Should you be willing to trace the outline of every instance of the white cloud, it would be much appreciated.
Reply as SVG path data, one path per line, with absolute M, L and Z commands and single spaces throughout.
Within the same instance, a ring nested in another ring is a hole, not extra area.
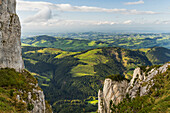
M 119 24 L 117 22 L 109 21 L 98 21 L 100 22 L 95 22 L 92 24 L 97 25 L 110 25 Z
M 132 2 L 128 2 L 124 4 L 126 5 L 133 5 L 144 4 L 144 1 L 142 0 L 138 0 L 140 1 Z
M 39 22 L 46 21 L 50 19 L 51 19 L 52 15 L 52 14 L 51 10 L 47 7 L 44 7 L 44 8 L 34 15 L 32 16 L 30 16 L 24 20 L 24 23 L 28 23 L 34 21 L 35 22 Z
M 24 20 L 25 24 L 27 21 L 27 23 L 33 21 L 46 21 L 52 18 L 52 12 L 57 11 L 74 12 L 98 12 L 115 13 L 124 14 L 139 15 L 143 15 L 147 14 L 150 15 L 154 14 L 158 14 L 157 12 L 149 11 L 138 11 L 134 9 L 135 10 L 121 9 L 115 9 L 117 8 L 111 9 L 97 7 L 81 6 L 73 6 L 69 4 L 55 4 L 48 2 L 36 2 L 20 0 L 17 0 L 17 10 L 20 11 L 34 11 L 38 12 L 34 15 L 29 17 Z
M 166 20 L 161 22 L 164 24 L 170 24 L 170 20 Z
M 24 27 L 25 26 L 31 26 L 29 27 L 37 26 L 42 27 L 40 26 L 45 27 L 62 27 L 66 26 L 64 27 L 69 26 L 101 26 L 105 25 L 110 26 L 118 24 L 123 24 L 121 25 L 126 24 L 132 24 L 132 21 L 131 20 L 121 21 L 123 22 L 108 21 L 99 21 L 83 20 L 65 20 L 57 19 L 59 20 L 55 19 L 51 19 L 47 21 L 43 21 L 39 22 L 34 21 L 27 23 L 22 23 Z
M 125 18 L 120 20 L 114 21 L 109 21 L 81 20 L 69 20 L 59 19 L 60 17 L 55 18 L 53 13 L 58 13 L 58 11 L 64 12 L 62 11 L 69 12 L 97 12 L 116 13 L 122 14 L 137 15 L 143 15 L 147 14 L 149 15 L 158 14 L 157 12 L 149 11 L 139 11 L 135 9 L 134 10 L 122 9 L 110 9 L 97 7 L 81 6 L 73 6 L 69 4 L 55 4 L 48 2 L 33 2 L 29 1 L 17 0 L 17 10 L 19 11 L 28 12 L 32 12 L 27 14 L 33 14 L 33 13 L 35 14 L 28 17 L 27 17 L 23 20 L 22 21 L 22 26 L 25 28 L 49 28 L 70 28 L 77 26 L 77 28 L 82 27 L 93 26 L 97 27 L 98 26 L 107 26 L 128 25 L 141 24 L 170 24 L 170 21 L 154 21 L 156 22 L 151 21 L 147 22 L 146 20 L 144 21 L 142 21 L 134 20 L 134 18 L 128 18 L 133 20 L 127 20 Z
M 73 12 L 102 12 L 113 13 L 130 14 L 157 14 L 156 12 L 150 11 L 139 11 L 135 10 L 119 9 L 115 9 L 117 8 L 111 9 L 97 7 L 81 6 L 73 6 L 69 4 L 55 4 L 47 2 L 38 2 L 22 1 L 18 1 L 18 3 L 17 10 L 34 11 L 41 10 L 45 7 L 49 7 L 52 10 L 62 11 Z
M 170 24 L 170 20 L 157 20 L 152 23 L 154 24 Z
M 126 20 L 128 21 L 124 21 L 123 24 L 132 24 L 132 20 Z

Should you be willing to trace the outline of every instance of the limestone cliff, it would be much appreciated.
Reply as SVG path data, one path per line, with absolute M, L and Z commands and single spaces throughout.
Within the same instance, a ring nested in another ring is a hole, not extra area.
M 126 91 L 126 93 L 128 93 L 131 98 L 135 98 L 138 94 L 141 96 L 147 95 L 149 90 L 150 90 L 150 89 L 154 84 L 154 82 L 153 77 L 158 74 L 166 72 L 170 63 L 167 63 L 162 66 L 158 68 L 158 66 L 144 67 L 143 71 L 140 67 L 139 69 L 139 67 L 134 70 L 133 77 L 130 82 Z
M 116 104 L 117 104 L 124 98 L 126 91 L 127 85 L 128 87 L 128 82 L 125 80 L 124 80 L 120 82 L 116 81 L 113 81 L 109 78 L 107 78 L 106 80 L 105 78 L 103 91 L 99 90 L 98 99 L 99 99 L 98 104 L 99 104 L 98 111 L 100 113 L 109 113 L 110 111 L 110 100 L 111 100 Z
M 24 64 L 22 59 L 21 50 L 21 43 L 20 38 L 21 32 L 21 28 L 19 19 L 16 13 L 16 1 L 14 0 L 0 0 L 0 68 L 5 68 L 7 67 L 16 69 L 16 70 L 21 72 L 24 67 Z
M 13 107 L 16 108 L 20 105 L 24 105 L 28 106 L 27 107 L 28 112 L 33 113 L 51 113 L 50 109 L 47 109 L 48 104 L 46 104 L 44 94 L 42 90 L 38 86 L 37 79 L 36 81 L 34 77 L 24 70 L 24 64 L 22 59 L 21 50 L 21 40 L 20 42 L 21 28 L 19 18 L 16 13 L 16 0 L 0 0 L 0 68 L 7 68 L 5 69 L 1 69 L 0 77 L 2 81 L 0 85 L 1 85 L 2 88 L 7 89 L 11 89 L 12 93 L 11 97 L 8 98 L 11 99 L 11 103 L 17 98 L 18 101 L 18 106 L 17 104 Z M 16 70 L 14 71 L 8 68 L 12 68 Z M 22 109 L 25 110 L 27 109 L 23 106 Z M 14 94 L 17 96 L 14 100 L 13 98 L 15 97 Z M 14 106 L 13 105 L 13 104 L 9 106 L 10 107 Z M 0 95 L 0 96 L 4 96 L 2 95 L 4 94 Z M 12 111 L 10 112 L 14 112 L 16 111 Z M 2 107 L 4 110 L 5 108 Z M 19 106 L 18 109 L 20 109 Z M 16 73 L 19 72 L 21 73 Z M 18 77 L 17 79 L 15 78 Z
M 156 75 L 161 74 L 167 71 L 168 67 L 169 65 L 170 67 L 170 63 L 167 63 L 162 66 L 141 67 L 139 67 L 134 70 L 133 77 L 129 83 L 127 82 L 129 81 L 124 80 L 120 82 L 111 80 L 107 78 L 104 83 L 103 91 L 101 90 L 99 90 L 98 95 L 98 112 L 101 113 L 110 113 L 110 104 L 111 102 L 116 105 L 121 102 L 128 93 L 129 97 L 134 98 L 138 95 L 141 96 L 147 95 L 150 90 L 150 89 L 154 84 L 154 79 L 153 79 Z

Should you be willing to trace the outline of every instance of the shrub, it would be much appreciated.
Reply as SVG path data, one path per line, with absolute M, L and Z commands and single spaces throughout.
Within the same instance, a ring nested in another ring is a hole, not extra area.
M 127 80 L 125 77 L 119 74 L 113 74 L 115 75 L 110 75 L 105 78 L 110 78 L 111 80 L 121 82 L 119 81 Z
M 30 103 L 28 103 L 27 106 L 27 110 L 30 111 L 34 109 L 34 105 Z

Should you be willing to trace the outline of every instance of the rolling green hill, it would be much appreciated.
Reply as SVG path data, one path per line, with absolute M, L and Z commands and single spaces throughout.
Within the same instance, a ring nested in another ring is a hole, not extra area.
M 43 35 L 44 36 L 39 36 L 28 38 L 22 39 L 22 46 L 27 46 L 42 47 L 59 48 L 66 51 L 81 51 L 89 49 L 92 49 L 100 47 L 121 47 L 129 49 L 133 49 L 148 48 L 152 47 L 157 46 L 163 47 L 170 48 L 170 37 L 165 35 L 166 36 L 157 36 L 149 35 L 145 36 L 141 35 L 122 35 L 122 37 L 119 36 L 119 34 L 116 35 L 110 36 L 104 36 L 103 38 L 99 38 L 100 36 L 97 35 L 96 37 L 97 37 L 100 39 L 94 39 L 82 38 L 76 37 L 79 39 L 55 37 Z M 88 34 L 87 35 L 88 37 Z M 120 38 L 117 38 L 118 37 Z
M 102 87 L 103 81 L 106 76 L 114 74 L 123 74 L 127 78 L 131 78 L 134 68 L 138 66 L 147 65 L 151 65 L 155 62 L 150 60 L 148 55 L 152 53 L 153 49 L 156 52 L 163 51 L 164 49 L 169 51 L 169 49 L 161 48 L 160 49 L 156 48 L 136 50 L 132 50 L 115 47 L 106 47 L 88 50 L 80 52 L 72 52 L 64 51 L 60 49 L 39 47 L 23 47 L 23 56 L 25 63 L 26 68 L 36 77 L 38 78 L 40 86 L 42 87 L 46 96 L 47 100 L 49 100 L 53 107 L 54 112 L 59 112 L 63 113 L 69 111 L 74 113 L 81 111 L 91 112 L 97 110 L 96 100 L 98 89 Z M 162 62 L 169 62 L 168 56 L 167 59 Z
M 94 43 L 89 40 L 82 40 L 76 39 L 62 38 L 58 38 L 50 36 L 43 35 L 45 36 L 40 36 L 24 39 L 22 39 L 22 46 L 27 46 L 42 47 L 58 48 L 60 48 L 67 51 L 79 51 L 88 49 L 93 48 L 104 46 L 106 46 L 109 44 L 104 45 L 100 44 L 100 46 Z
M 170 61 L 170 50 L 165 48 L 159 47 L 154 47 L 156 48 L 151 48 L 151 50 L 149 50 L 146 54 L 146 55 L 150 61 L 154 64 L 162 64 L 168 61 Z

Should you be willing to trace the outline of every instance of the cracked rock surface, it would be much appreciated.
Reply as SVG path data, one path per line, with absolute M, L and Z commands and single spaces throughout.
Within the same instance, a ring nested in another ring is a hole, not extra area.
M 134 70 L 133 77 L 129 83 L 127 82 L 129 81 L 124 80 L 120 82 L 114 81 L 110 79 L 105 79 L 104 84 L 103 90 L 99 90 L 98 95 L 98 113 L 109 113 L 111 112 L 110 107 L 110 101 L 117 105 L 119 103 L 125 98 L 126 94 L 129 94 L 129 97 L 134 98 L 138 95 L 141 96 L 147 95 L 150 90 L 150 89 L 154 84 L 154 77 L 158 74 L 160 74 L 166 72 L 168 68 L 169 65 L 170 67 L 170 63 L 167 63 L 163 65 L 157 68 L 158 67 L 154 67 L 148 71 L 145 71 L 145 72 L 140 68 L 138 67 Z M 148 67 L 146 67 L 146 70 L 150 68 Z
M 22 59 L 21 50 L 21 43 L 20 39 L 21 33 L 21 28 L 19 18 L 16 13 L 16 0 L 0 0 L 0 68 L 4 68 L 8 67 L 9 68 L 13 68 L 17 71 L 21 72 L 24 68 L 24 64 Z

